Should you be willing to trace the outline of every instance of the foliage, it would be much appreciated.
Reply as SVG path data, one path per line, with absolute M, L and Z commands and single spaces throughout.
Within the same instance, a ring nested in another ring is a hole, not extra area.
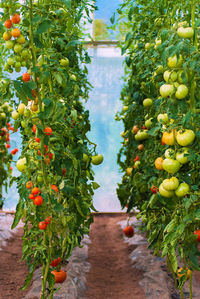
M 16 227 L 21 218 L 24 222 L 23 251 L 23 259 L 27 261 L 30 271 L 23 288 L 27 287 L 31 281 L 33 273 L 38 266 L 42 265 L 42 287 L 41 298 L 53 298 L 55 278 L 50 272 L 54 269 L 51 261 L 60 258 L 61 262 L 57 267 L 57 272 L 70 256 L 73 248 L 80 245 L 83 235 L 89 232 L 89 226 L 92 221 L 91 210 L 95 210 L 92 202 L 94 180 L 93 172 L 91 168 L 92 155 L 96 155 L 96 145 L 89 141 L 86 135 L 90 129 L 89 112 L 85 110 L 82 102 L 87 99 L 91 86 L 87 79 L 87 69 L 85 64 L 90 62 L 90 58 L 82 45 L 81 39 L 83 35 L 81 28 L 81 23 L 84 15 L 89 17 L 90 1 L 84 0 L 69 1 L 57 0 L 40 0 L 36 1 L 26 0 L 22 5 L 16 0 L 8 1 L 3 1 L 1 5 L 4 9 L 3 21 L 10 19 L 11 15 L 21 13 L 21 21 L 12 27 L 20 29 L 20 37 L 8 41 L 14 44 L 6 43 L 4 47 L 7 59 L 5 70 L 12 73 L 13 69 L 17 72 L 23 71 L 23 76 L 19 75 L 16 80 L 8 80 L 13 92 L 18 100 L 15 103 L 16 110 L 13 115 L 15 120 L 15 129 L 20 128 L 23 141 L 23 146 L 21 156 L 16 165 L 21 174 L 18 180 L 18 187 L 20 198 L 16 210 L 14 222 L 12 228 Z M 49 293 L 47 295 L 47 282 Z
M 123 120 L 124 130 L 121 135 L 124 139 L 118 157 L 118 162 L 124 174 L 122 180 L 117 189 L 119 199 L 123 208 L 128 204 L 128 212 L 137 207 L 140 211 L 138 217 L 142 219 L 148 237 L 149 247 L 154 249 L 154 254 L 158 255 L 167 256 L 168 265 L 175 278 L 179 262 L 183 264 L 185 273 L 187 267 L 192 270 L 200 270 L 198 260 L 199 254 L 196 239 L 193 233 L 199 226 L 199 182 L 198 178 L 199 168 L 199 95 L 199 77 L 200 71 L 198 43 L 199 33 L 199 4 L 195 1 L 146 1 L 134 1 L 128 0 L 123 3 L 118 10 L 120 20 L 124 19 L 129 21 L 129 30 L 124 41 L 121 45 L 122 54 L 126 53 L 125 66 L 124 86 L 121 93 L 121 99 L 124 105 L 122 111 L 116 114 L 116 120 Z M 173 174 L 163 170 L 158 170 L 154 164 L 156 158 L 161 157 L 166 160 L 166 149 L 172 149 L 173 153 L 169 158 L 176 161 L 178 153 L 184 150 L 176 136 L 176 132 L 185 132 L 189 129 L 195 131 L 195 140 L 187 145 L 187 153 L 182 153 L 188 162 L 180 164 L 180 169 Z M 180 196 L 177 188 L 170 197 L 161 195 L 162 181 L 174 176 L 178 179 L 180 184 L 185 183 L 189 186 L 190 191 Z M 161 141 L 164 132 L 173 132 L 171 146 L 166 139 Z M 181 28 L 187 30 L 195 32 L 188 38 L 179 33 Z M 180 289 L 187 278 L 185 274 L 179 281 Z M 167 59 L 176 55 L 177 64 Z M 148 98 L 152 99 L 152 104 L 147 105 L 144 100 Z M 179 94 L 180 86 L 184 86 L 186 92 Z M 167 121 L 161 120 L 163 114 L 167 114 Z M 145 149 L 140 150 L 137 145 L 143 144 Z M 163 89 L 170 93 L 167 95 L 163 93 Z M 140 137 L 136 132 L 140 128 Z M 168 79 L 166 71 L 170 72 Z M 144 132 L 148 135 L 144 139 Z M 157 187 L 157 192 L 153 185 Z

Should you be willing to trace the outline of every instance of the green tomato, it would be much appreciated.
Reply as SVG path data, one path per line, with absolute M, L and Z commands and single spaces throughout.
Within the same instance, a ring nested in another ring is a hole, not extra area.
M 192 38 L 194 34 L 194 31 L 192 27 L 188 27 L 184 28 L 185 27 L 179 27 L 177 31 L 178 36 L 182 38 Z
M 27 58 L 29 55 L 29 51 L 27 49 L 23 49 L 21 53 L 21 55 L 23 58 Z
M 102 163 L 103 161 L 103 155 L 99 154 L 99 155 L 92 156 L 91 164 L 92 163 L 94 165 L 98 165 Z
M 63 59 L 60 60 L 60 65 L 65 67 L 69 66 L 69 59 L 67 58 Z
M 22 102 L 18 107 L 18 113 L 21 115 L 23 115 L 26 107 Z
M 188 76 L 186 72 L 185 74 L 183 70 L 179 70 L 181 71 L 178 71 L 178 81 L 181 85 L 183 83 L 182 74 L 184 73 L 185 76 L 188 82 Z
M 14 62 L 14 58 L 10 58 L 12 57 L 8 58 L 7 63 L 10 67 L 11 66 L 14 65 L 15 61 Z
M 6 119 L 6 113 L 2 112 L 1 114 L 0 112 L 0 119 Z
M 134 164 L 134 168 L 137 169 L 140 167 L 141 163 L 140 161 L 136 161 Z
M 175 192 L 176 196 L 180 197 L 184 197 L 185 195 L 189 193 L 190 189 L 189 185 L 186 183 L 181 183 L 178 188 L 177 188 Z
M 195 138 L 195 134 L 193 130 L 189 130 L 187 129 L 183 131 L 178 131 L 176 135 L 176 139 L 178 144 L 182 146 L 187 146 L 192 143 L 193 143 L 193 142 Z
M 177 55 L 175 55 L 173 56 L 168 58 L 168 62 L 167 63 L 168 67 L 173 68 L 175 68 L 177 65 L 178 58 L 177 60 Z
M 162 74 L 164 70 L 164 67 L 161 65 L 159 65 L 156 70 L 156 74 L 159 75 L 157 74 Z
M 168 115 L 169 114 L 165 113 L 163 114 L 159 114 L 157 117 L 158 122 L 161 122 L 165 124 L 168 123 L 169 120 Z
M 22 50 L 22 46 L 19 44 L 15 44 L 14 49 L 15 54 L 16 53 L 20 53 Z
M 176 160 L 177 160 L 182 164 L 184 164 L 188 162 L 188 160 L 189 148 L 187 148 L 185 147 L 181 149 L 181 153 L 180 151 L 178 152 L 177 152 L 176 156 Z
M 148 136 L 148 131 L 146 130 L 139 130 L 135 136 L 135 140 L 137 141 L 141 141 L 147 139 L 148 139 L 149 135 Z
M 8 40 L 10 41 L 6 41 L 6 48 L 9 49 L 13 49 L 14 47 L 14 41 Z
M 83 156 L 82 161 L 86 163 L 88 162 L 89 158 L 89 156 L 87 154 L 83 153 Z
M 19 68 L 21 68 L 21 63 L 19 62 L 15 62 L 14 67 L 18 69 Z
M 11 116 L 12 116 L 13 119 L 16 120 L 19 118 L 19 113 L 17 111 L 13 111 Z
M 161 185 L 159 187 L 159 192 L 161 196 L 168 198 L 170 198 L 174 196 L 174 191 L 169 191 L 164 188 L 162 182 Z
M 38 175 L 37 177 L 37 181 L 38 183 L 42 183 L 43 181 L 43 176 L 42 175 Z
M 127 111 L 129 107 L 127 106 L 123 106 L 122 111 L 123 113 Z
M 177 76 L 178 76 L 176 72 L 175 71 L 169 72 L 171 71 L 165 71 L 163 75 L 163 77 L 166 82 L 171 82 L 169 83 L 174 82 L 177 80 Z
M 150 43 L 146 43 L 145 45 L 145 49 L 148 50 L 151 48 L 151 44 Z
M 22 67 L 26 67 L 26 62 L 24 61 L 22 61 L 21 65 Z
M 170 148 L 166 150 L 164 154 L 165 157 L 168 158 L 174 158 L 175 154 L 175 151 L 172 149 Z
M 21 35 L 17 38 L 16 42 L 17 40 L 17 43 L 22 44 L 24 44 L 26 41 L 25 37 L 22 35 Z
M 148 130 L 149 129 L 153 126 L 153 122 L 151 120 L 153 119 L 151 118 L 145 121 L 145 126 Z
M 26 158 L 22 158 L 18 160 L 16 164 L 17 169 L 21 172 L 25 172 L 27 166 L 26 165 Z
M 21 126 L 24 128 L 28 127 L 27 126 L 26 121 L 22 120 L 21 122 Z
M 24 112 L 24 116 L 28 118 L 31 116 L 31 111 L 29 109 L 25 109 Z
M 75 75 L 73 74 L 72 73 L 69 77 L 71 78 L 69 79 L 76 81 L 77 79 Z
M 148 107 L 152 106 L 153 101 L 151 100 L 153 99 L 147 98 L 143 100 L 143 105 L 144 107 Z
M 180 169 L 181 165 L 179 161 L 169 158 L 165 158 L 167 159 L 164 159 L 162 166 L 164 170 L 168 172 L 169 173 L 175 174 L 173 173 L 175 173 Z
M 176 177 L 172 177 L 169 179 L 165 179 L 162 183 L 162 185 L 164 188 L 165 189 L 168 191 L 172 191 L 177 189 L 179 185 L 179 181 Z
M 161 96 L 165 98 L 170 96 L 174 94 L 175 90 L 173 85 L 169 84 L 163 84 L 160 88 L 160 92 Z
M 178 99 L 184 99 L 188 94 L 188 90 L 187 86 L 186 86 L 182 84 L 180 85 L 179 85 L 175 94 L 175 97 Z

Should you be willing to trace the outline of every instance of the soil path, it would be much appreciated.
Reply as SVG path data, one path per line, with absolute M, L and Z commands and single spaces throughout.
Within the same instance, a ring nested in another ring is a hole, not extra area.
M 121 227 L 117 223 L 127 218 L 127 215 L 119 215 L 110 217 L 109 213 L 108 215 L 100 215 L 94 216 L 94 222 L 91 227 L 90 236 L 91 243 L 89 246 L 89 256 L 88 260 L 91 265 L 91 269 L 87 276 L 87 279 L 85 299 L 146 299 L 142 289 L 139 285 L 139 282 L 142 278 L 142 272 L 136 269 L 131 266 L 131 261 L 128 256 L 133 248 L 129 248 L 127 244 L 123 240 Z
M 11 238 L 6 241 L 6 246 L 4 246 L 0 252 L 0 299 L 20 299 L 24 298 L 28 290 L 22 292 L 20 289 L 23 285 L 25 281 L 26 276 L 28 273 L 28 269 L 25 262 L 20 261 L 22 253 L 22 242 L 21 238 L 23 234 L 23 229 L 20 228 L 15 235 Z M 39 299 L 35 297 L 34 299 Z

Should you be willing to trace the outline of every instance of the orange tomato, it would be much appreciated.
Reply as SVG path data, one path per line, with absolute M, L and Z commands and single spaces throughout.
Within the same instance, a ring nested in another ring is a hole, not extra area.
M 57 283 L 61 283 L 65 281 L 67 277 L 67 273 L 66 272 L 62 270 L 58 271 L 55 270 L 51 272 L 55 277 L 55 282 Z
M 24 73 L 22 77 L 23 81 L 26 82 L 30 81 L 30 74 L 28 73 Z
M 163 142 L 168 145 L 174 145 L 175 141 L 175 139 L 176 131 L 173 131 L 169 132 L 164 132 L 162 138 L 162 142 Z
M 163 162 L 163 158 L 162 157 L 158 157 L 155 161 L 154 163 L 156 168 L 156 169 L 160 170 L 164 169 L 162 167 Z
M 14 37 L 19 37 L 21 33 L 21 32 L 18 28 L 14 28 L 11 32 L 11 35 Z
M 10 40 L 12 36 L 10 32 L 4 32 L 3 35 L 3 39 L 6 41 Z
M 33 185 L 31 181 L 28 181 L 26 184 L 26 188 L 29 189 L 31 189 Z
M 48 136 L 52 135 L 52 129 L 50 127 L 46 127 L 44 130 L 45 135 L 50 135 Z

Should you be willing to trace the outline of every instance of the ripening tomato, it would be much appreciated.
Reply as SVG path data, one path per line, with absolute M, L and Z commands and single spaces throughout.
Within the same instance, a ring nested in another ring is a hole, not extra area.
M 132 226 L 128 226 L 124 228 L 123 232 L 126 237 L 130 238 L 134 236 L 134 228 Z
M 3 35 L 3 39 L 6 41 L 10 40 L 12 36 L 10 32 L 4 32 Z
M 15 14 L 13 15 L 11 21 L 12 19 L 12 23 L 17 24 L 19 24 L 21 20 L 20 16 L 18 15 L 20 14 Z
M 45 135 L 49 135 L 48 136 L 52 135 L 52 129 L 50 127 L 46 127 L 44 130 Z
M 36 196 L 33 201 L 34 201 L 34 204 L 38 206 L 42 205 L 43 201 L 43 198 L 40 196 Z
M 142 151 L 144 149 L 144 145 L 143 144 L 139 144 L 138 146 L 138 150 Z
M 133 169 L 130 167 L 129 166 L 126 170 L 127 175 L 130 176 L 131 176 L 132 172 Z
M 11 20 L 9 20 L 11 19 L 7 20 L 4 22 L 4 26 L 8 29 L 10 29 L 12 26 L 13 25 Z
M 65 281 L 67 276 L 67 273 L 66 272 L 62 270 L 58 271 L 55 270 L 50 272 L 54 275 L 55 279 L 56 284 L 57 283 L 61 283 Z
M 12 28 L 11 35 L 14 37 L 19 37 L 21 33 L 21 32 L 18 28 L 14 28 L 13 30 Z
M 58 193 L 59 191 L 57 186 L 55 185 L 51 185 L 51 189 Z
M 168 132 L 167 131 L 163 133 L 162 139 L 162 143 L 163 142 L 168 145 L 174 145 L 175 142 L 176 130 L 172 130 L 174 131 Z
M 184 276 L 186 275 L 186 270 L 187 272 L 187 281 L 189 279 L 192 273 L 192 271 L 186 267 L 186 269 L 181 268 L 177 271 L 177 275 L 179 279 Z
M 161 170 L 164 168 L 162 166 L 163 162 L 163 158 L 162 157 L 158 157 L 155 161 L 154 163 L 156 168 L 156 169 Z
M 37 153 L 40 157 L 41 155 L 41 151 L 39 149 Z
M 29 189 L 31 189 L 33 185 L 31 181 L 28 181 L 26 184 L 26 188 Z
M 36 195 L 39 194 L 40 191 L 38 187 L 34 187 L 32 190 L 32 194 Z
M 38 226 L 39 226 L 39 229 L 44 230 L 46 230 L 47 224 L 43 221 L 41 221 Z
M 24 73 L 22 77 L 23 81 L 26 82 L 30 81 L 30 74 L 28 73 Z
M 134 162 L 141 160 L 139 159 L 141 158 L 137 155 L 134 160 Z
M 136 124 L 134 127 L 133 125 L 132 132 L 134 134 L 136 134 L 139 130 L 139 128 Z

